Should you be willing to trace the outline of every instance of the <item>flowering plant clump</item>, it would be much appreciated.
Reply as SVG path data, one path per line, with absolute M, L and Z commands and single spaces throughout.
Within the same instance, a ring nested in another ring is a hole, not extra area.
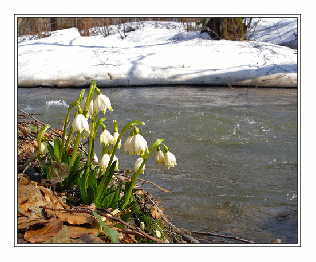
M 108 119 L 100 117 L 108 110 L 113 111 L 110 99 L 102 93 L 100 89 L 96 87 L 95 81 L 92 81 L 88 95 L 84 96 L 85 90 L 82 91 L 78 99 L 70 104 L 64 123 L 63 133 L 61 139 L 56 137 L 53 143 L 49 143 L 44 134 L 49 126 L 48 124 L 40 130 L 38 137 L 39 159 L 41 162 L 42 168 L 49 179 L 54 172 L 60 179 L 58 186 L 60 189 L 65 190 L 71 189 L 75 184 L 79 190 L 81 199 L 84 204 L 91 204 L 93 201 L 97 208 L 109 208 L 121 210 L 130 210 L 134 202 L 132 192 L 139 174 L 145 172 L 145 164 L 155 150 L 156 150 L 155 160 L 160 164 L 164 164 L 168 169 L 176 164 L 176 158 L 163 143 L 164 139 L 157 139 L 149 148 L 147 141 L 141 134 L 137 125 L 144 125 L 142 121 L 135 120 L 128 123 L 119 131 L 117 120 L 113 120 L 114 124 L 113 135 L 104 123 Z M 124 154 L 138 155 L 134 168 L 134 172 L 130 180 L 126 182 L 124 188 L 121 181 L 115 188 L 112 182 L 114 178 L 114 171 L 119 169 L 119 160 L 116 155 L 117 151 L 122 146 L 122 139 L 128 130 L 131 131 L 124 142 Z M 102 155 L 98 157 L 94 151 L 94 144 L 99 126 L 102 128 L 101 134 L 98 138 L 102 147 Z M 81 140 L 85 137 L 88 139 L 88 144 L 87 157 L 83 158 L 79 145 Z M 68 130 L 70 114 L 73 109 L 75 109 L 74 117 Z M 160 145 L 163 146 L 165 153 L 161 152 Z M 121 192 L 123 187 L 125 191 Z

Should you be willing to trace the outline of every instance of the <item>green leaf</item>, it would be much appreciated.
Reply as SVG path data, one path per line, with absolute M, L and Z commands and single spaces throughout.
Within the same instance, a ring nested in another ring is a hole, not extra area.
M 54 141 L 54 153 L 56 157 L 57 157 L 59 161 L 61 161 L 61 157 L 62 155 L 60 142 L 58 138 L 55 138 Z
M 55 159 L 55 155 L 53 146 L 49 143 L 47 143 L 47 149 L 52 161 Z
M 105 232 L 109 237 L 111 239 L 112 243 L 119 243 L 119 238 L 118 231 L 113 228 L 110 228 L 108 227 L 97 213 L 93 211 L 94 216 L 96 217 L 100 224 L 101 231 Z
M 79 169 L 80 160 L 82 155 L 83 154 L 79 154 L 76 158 L 72 167 L 70 167 L 69 174 L 64 180 L 63 182 L 63 186 L 64 190 L 66 190 L 71 189 L 74 184 L 75 184 L 78 179 L 78 178 L 84 169 L 86 169 L 86 167 L 84 167 L 81 169 Z
M 103 200 L 105 196 L 107 187 L 113 176 L 116 165 L 116 161 L 114 161 L 111 165 L 109 171 L 105 173 L 100 183 L 97 188 L 97 193 L 96 197 L 95 202 L 96 207 L 101 207 Z
M 36 148 L 34 151 L 34 152 L 31 156 L 26 162 L 23 166 L 22 170 L 23 168 L 23 170 L 27 168 L 33 160 L 33 159 L 39 155 L 39 148 Z

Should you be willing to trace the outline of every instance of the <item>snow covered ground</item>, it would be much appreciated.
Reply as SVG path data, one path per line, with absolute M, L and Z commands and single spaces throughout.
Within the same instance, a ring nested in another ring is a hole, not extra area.
M 112 27 L 112 32 L 107 38 L 97 32 L 101 30 L 97 28 L 92 30 L 96 35 L 88 37 L 82 37 L 76 28 L 55 31 L 48 37 L 35 40 L 28 40 L 24 37 L 18 39 L 18 87 L 37 86 L 55 86 L 64 87 L 90 84 L 92 79 L 96 80 L 99 87 L 108 86 L 168 85 L 173 84 L 234 85 L 297 87 L 297 50 L 279 45 L 294 40 L 297 33 L 297 26 L 296 19 L 274 19 L 268 18 L 259 20 L 255 30 L 250 32 L 252 41 L 245 41 L 211 40 L 207 35 L 196 32 L 186 32 L 180 23 L 170 22 L 137 22 L 128 24 L 135 30 L 126 33 L 126 37 L 122 38 L 123 32 L 119 30 L 117 26 Z

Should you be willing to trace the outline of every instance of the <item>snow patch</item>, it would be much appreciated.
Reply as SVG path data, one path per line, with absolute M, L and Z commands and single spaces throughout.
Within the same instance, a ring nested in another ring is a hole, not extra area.
M 134 29 L 125 31 L 125 37 L 122 37 L 122 29 L 114 26 L 110 29 L 111 34 L 105 38 L 101 33 L 88 37 L 82 37 L 76 28 L 54 31 L 49 37 L 33 40 L 26 40 L 18 44 L 18 86 L 22 87 L 35 86 L 57 86 L 61 87 L 87 85 L 91 83 L 92 79 L 96 80 L 98 86 L 127 86 L 180 84 L 225 85 L 244 84 L 252 86 L 262 85 L 267 86 L 280 86 L 293 87 L 297 86 L 296 78 L 297 72 L 297 51 L 288 47 L 277 45 L 286 41 L 291 41 L 291 35 L 297 32 L 297 25 L 290 19 L 277 20 L 272 19 L 260 21 L 253 37 L 254 41 L 242 41 L 212 40 L 197 32 L 187 32 L 180 23 L 170 22 L 151 22 L 131 23 L 127 25 Z M 101 30 L 92 29 L 96 32 L 101 32 Z

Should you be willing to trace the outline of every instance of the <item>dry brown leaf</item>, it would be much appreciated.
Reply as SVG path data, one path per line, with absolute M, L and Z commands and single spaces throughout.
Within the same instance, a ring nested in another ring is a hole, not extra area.
M 18 189 L 18 202 L 19 206 L 24 212 L 32 217 L 42 217 L 42 208 L 39 207 L 47 204 L 47 202 L 40 191 L 37 187 L 31 185 L 21 186 L 19 184 Z
M 161 217 L 162 214 L 159 209 L 155 206 L 153 206 L 151 210 L 151 214 L 153 218 L 157 219 Z
M 52 218 L 52 219 L 48 221 L 46 225 L 42 228 L 38 229 L 31 229 L 27 231 L 24 235 L 24 239 L 29 242 L 32 243 L 41 243 L 47 240 L 52 236 L 56 236 L 61 228 L 63 224 L 62 220 L 58 218 Z
M 75 213 L 66 212 L 66 209 L 63 210 L 62 208 L 57 210 L 55 210 L 56 206 L 56 202 L 52 202 L 45 206 L 46 207 L 45 211 L 48 217 L 58 216 L 63 222 L 66 222 L 72 225 L 80 225 L 87 224 L 94 225 L 97 223 L 96 219 L 92 216 L 86 213 L 79 213 L 73 212 Z
M 18 151 L 18 155 L 19 159 L 27 159 L 31 157 L 34 152 L 36 148 L 35 143 L 31 142 L 27 142 L 29 143 L 24 143 Z
M 73 239 L 75 239 L 85 235 L 93 234 L 97 235 L 99 232 L 100 231 L 96 228 L 88 228 L 77 226 L 68 226 L 68 236 Z
M 42 192 L 47 202 L 54 203 L 54 205 L 50 207 L 53 208 L 57 209 L 64 208 L 69 208 L 69 206 L 68 206 L 64 203 L 57 197 L 54 194 L 51 190 L 46 188 L 42 186 L 39 186 L 39 188 Z
M 18 229 L 21 230 L 27 230 L 31 227 L 35 225 L 43 225 L 47 223 L 47 220 L 39 218 L 35 218 L 31 219 L 27 217 L 19 217 L 18 220 Z
M 88 214 L 84 213 L 66 213 L 61 211 L 55 214 L 64 222 L 67 222 L 72 225 L 76 225 L 89 224 L 93 225 L 96 221 L 94 217 Z

